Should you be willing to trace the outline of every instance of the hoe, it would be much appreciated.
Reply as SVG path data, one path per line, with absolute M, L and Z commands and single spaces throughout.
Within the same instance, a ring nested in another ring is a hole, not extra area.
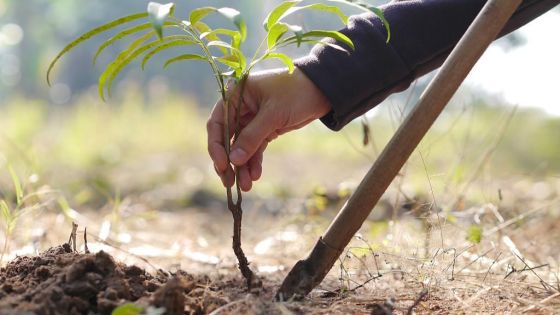
M 475 19 L 420 98 L 418 102 L 364 178 L 354 193 L 342 208 L 306 259 L 298 261 L 284 280 L 276 296 L 276 300 L 302 299 L 322 281 L 405 163 L 461 84 L 467 75 L 490 44 L 504 30 L 506 23 L 523 0 L 489 0 Z

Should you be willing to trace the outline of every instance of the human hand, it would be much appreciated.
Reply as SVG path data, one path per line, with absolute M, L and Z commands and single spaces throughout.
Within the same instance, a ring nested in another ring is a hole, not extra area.
M 261 178 L 262 170 L 263 154 L 269 142 L 281 135 L 290 131 L 298 129 L 323 116 L 330 111 L 330 105 L 323 93 L 297 68 L 291 75 L 284 69 L 269 70 L 251 74 L 245 84 L 243 95 L 243 105 L 240 112 L 240 133 L 238 139 L 231 145 L 230 160 L 239 170 L 239 186 L 244 191 L 249 191 L 252 187 L 252 182 Z M 231 187 L 235 180 L 234 172 L 228 160 L 224 143 L 224 108 L 223 103 L 220 99 L 214 107 L 207 123 L 208 143 L 208 152 L 214 163 L 215 169 L 222 180 L 224 186 Z M 229 116 L 230 136 L 234 135 L 236 110 L 238 105 L 239 95 L 238 87 L 234 87 L 229 94 L 230 110 Z

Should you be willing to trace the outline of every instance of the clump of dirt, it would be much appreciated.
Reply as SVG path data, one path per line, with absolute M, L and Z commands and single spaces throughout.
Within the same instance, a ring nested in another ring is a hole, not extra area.
M 160 271 L 154 276 L 137 266 L 128 266 L 115 261 L 110 255 L 102 251 L 95 254 L 82 254 L 74 252 L 68 243 L 50 249 L 36 257 L 19 257 L 0 270 L 0 309 L 3 314 L 110 314 L 118 306 L 127 303 L 133 303 L 146 307 L 165 308 L 166 314 L 195 314 L 208 313 L 228 302 L 217 296 L 210 296 L 205 292 L 210 280 L 206 277 L 196 277 L 181 271 L 173 275 Z

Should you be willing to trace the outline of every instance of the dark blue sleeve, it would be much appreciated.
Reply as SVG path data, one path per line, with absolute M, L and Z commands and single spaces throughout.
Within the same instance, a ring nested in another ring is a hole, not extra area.
M 439 67 L 444 61 L 486 2 L 485 0 L 399 0 L 381 7 L 391 27 L 391 41 L 386 43 L 387 33 L 380 19 L 372 14 L 365 14 L 352 17 L 343 32 L 353 40 L 355 47 L 354 51 L 347 53 L 325 46 L 316 46 L 309 55 L 296 61 L 296 65 L 311 79 L 330 101 L 332 111 L 321 119 L 332 130 L 339 130 L 356 117 L 360 116 L 392 94 L 407 89 L 415 79 Z M 508 23 L 502 32 L 502 36 L 524 25 L 559 4 L 560 0 L 525 0 Z

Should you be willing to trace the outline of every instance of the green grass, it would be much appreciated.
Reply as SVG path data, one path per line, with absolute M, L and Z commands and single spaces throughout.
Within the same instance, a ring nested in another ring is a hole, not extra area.
M 0 187 L 3 192 L 12 190 L 6 164 L 11 164 L 24 179 L 36 173 L 41 183 L 65 191 L 70 199 L 91 200 L 87 196 L 103 190 L 105 195 L 113 195 L 118 188 L 126 193 L 127 183 L 115 184 L 115 173 L 125 173 L 130 165 L 145 166 L 145 171 L 133 175 L 135 181 L 147 183 L 135 190 L 139 190 L 179 180 L 180 170 L 193 166 L 204 174 L 204 185 L 219 190 L 219 183 L 210 170 L 210 161 L 206 153 L 205 123 L 207 111 L 198 109 L 195 101 L 175 95 L 157 97 L 157 102 L 137 96 L 143 94 L 133 86 L 110 104 L 101 103 L 95 96 L 88 94 L 76 98 L 74 105 L 62 108 L 53 108 L 41 101 L 18 98 L 9 100 L 0 110 Z M 471 178 L 546 178 L 560 174 L 560 148 L 557 144 L 557 136 L 560 132 L 560 119 L 548 117 L 538 111 L 518 109 L 502 136 L 498 133 L 511 113 L 511 107 L 491 106 L 481 102 L 462 108 L 450 107 L 438 121 L 410 160 L 405 172 L 407 176 L 406 184 L 414 190 L 426 194 L 430 191 L 426 173 L 430 175 L 436 190 L 459 193 Z M 317 122 L 302 130 L 282 137 L 271 145 L 267 153 L 264 179 L 261 185 L 257 184 L 254 190 L 275 191 L 294 175 L 283 170 L 302 164 L 296 170 L 301 183 L 291 193 L 308 194 L 316 183 L 333 187 L 339 183 L 336 179 L 360 180 L 355 169 L 364 169 L 373 162 L 375 155 L 373 147 L 362 147 L 362 126 L 358 123 L 352 124 L 339 133 L 334 133 Z M 379 151 L 388 142 L 397 125 L 386 113 L 390 107 L 385 104 L 379 114 L 370 119 L 372 138 Z M 157 156 L 172 156 L 171 160 L 157 161 Z M 164 169 L 155 175 L 150 169 Z

